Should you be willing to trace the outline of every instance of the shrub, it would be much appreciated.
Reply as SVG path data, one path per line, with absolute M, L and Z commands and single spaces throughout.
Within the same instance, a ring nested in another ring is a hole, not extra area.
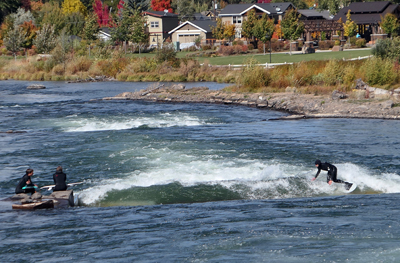
M 239 85 L 241 85 L 247 88 L 251 91 L 261 87 L 268 86 L 271 80 L 271 78 L 269 72 L 262 67 L 261 66 L 257 66 L 258 61 L 253 58 L 250 59 L 245 62 L 246 66 L 243 68 L 238 80 Z
M 248 44 L 248 46 L 247 44 L 248 50 L 252 51 L 250 50 L 254 50 L 254 45 L 252 44 Z
M 58 76 L 64 75 L 65 70 L 64 69 L 64 65 L 62 64 L 58 64 L 54 66 L 52 70 L 52 73 L 56 75 L 60 75 Z
M 338 60 L 330 60 L 326 66 L 325 67 L 324 71 L 322 72 L 323 76 L 323 81 L 325 85 L 329 86 L 334 85 L 339 81 L 343 79 L 344 71 L 343 62 Z
M 335 40 L 334 43 L 335 46 L 340 46 L 340 40 Z
M 156 51 L 156 61 L 159 63 L 161 63 L 165 61 L 172 61 L 176 59 L 176 51 L 174 47 L 171 43 L 164 43 L 162 47 L 163 48 L 158 48 Z
M 211 50 L 211 45 L 202 45 L 202 50 L 205 50 L 203 51 L 207 50 Z
M 356 40 L 358 39 L 354 36 L 350 38 L 350 42 L 351 46 L 355 46 L 356 44 Z
M 365 47 L 366 45 L 366 40 L 362 38 L 361 39 L 357 39 L 356 42 L 356 46 L 359 48 Z
M 241 45 L 235 45 L 234 47 L 233 45 L 233 50 L 235 54 L 241 54 L 243 50 Z
M 364 73 L 366 82 L 371 85 L 389 85 L 394 82 L 396 78 L 396 74 L 392 60 L 373 57 L 367 60 L 361 68 Z
M 220 46 L 219 51 L 218 49 L 218 53 L 222 55 L 227 56 L 234 54 L 234 48 L 231 46 Z
M 319 44 L 318 42 L 319 49 L 324 50 L 328 50 L 329 48 L 329 46 L 327 42 L 325 41 L 319 41 Z

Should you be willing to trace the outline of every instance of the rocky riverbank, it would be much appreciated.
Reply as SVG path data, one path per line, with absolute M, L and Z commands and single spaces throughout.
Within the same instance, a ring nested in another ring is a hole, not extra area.
M 166 86 L 162 84 L 135 92 L 125 92 L 113 97 L 104 98 L 104 100 L 141 100 L 159 102 L 203 103 L 215 103 L 248 106 L 283 111 L 290 113 L 291 115 L 281 119 L 318 118 L 368 118 L 391 119 L 400 119 L 400 107 L 395 103 L 398 99 L 400 92 L 391 92 L 369 87 L 365 85 L 347 94 L 335 91 L 330 95 L 323 95 L 301 94 L 297 93 L 295 88 L 287 88 L 285 93 L 235 93 L 218 90 L 210 90 L 206 87 L 199 87 L 187 89 L 183 84 L 175 84 L 171 86 Z

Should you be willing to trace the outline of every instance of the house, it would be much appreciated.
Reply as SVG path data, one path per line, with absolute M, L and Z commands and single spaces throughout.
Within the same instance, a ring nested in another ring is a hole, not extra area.
M 220 12 L 218 16 L 222 21 L 224 23 L 234 24 L 236 27 L 236 38 L 241 38 L 242 23 L 246 18 L 248 14 L 251 10 L 255 10 L 256 16 L 260 17 L 264 14 L 267 14 L 269 18 L 274 19 L 276 24 L 282 19 L 285 13 L 289 9 L 293 9 L 295 8 L 292 3 L 288 2 L 284 2 L 282 3 L 271 3 L 249 4 L 234 4 L 228 5 L 223 9 Z
M 208 20 L 198 20 L 200 21 L 194 20 L 196 21 L 187 21 L 170 31 L 168 32 L 171 36 L 173 42 L 179 42 L 182 49 L 189 46 L 194 44 L 196 38 L 200 37 L 203 43 L 207 43 L 215 41 L 214 37 L 212 35 L 212 27 L 216 27 L 216 21 Z
M 149 45 L 154 46 L 161 45 L 169 36 L 168 32 L 173 29 L 179 25 L 179 20 L 177 14 L 170 13 L 166 11 L 165 12 L 161 11 L 147 11 L 142 13 L 147 19 L 147 27 L 146 31 L 149 35 Z
M 334 16 L 330 15 L 330 12 L 326 10 L 319 11 L 315 9 L 299 9 L 296 11 L 300 14 L 301 14 L 300 20 L 304 21 L 305 20 L 309 21 L 310 20 L 332 20 Z
M 110 28 L 108 27 L 103 27 L 99 29 L 98 37 L 100 40 L 107 41 L 111 39 L 111 37 Z
M 192 20 L 212 20 L 216 19 L 214 17 L 214 13 L 210 11 L 203 11 L 199 13 L 194 13 L 193 16 L 194 19 Z
M 337 21 L 341 20 L 342 23 L 346 23 L 347 19 L 346 15 L 350 9 L 351 20 L 355 22 L 358 26 L 358 32 L 362 38 L 365 38 L 367 42 L 376 40 L 380 38 L 385 38 L 387 34 L 383 34 L 379 24 L 384 16 L 389 13 L 395 15 L 399 20 L 400 14 L 400 9 L 398 4 L 394 4 L 388 1 L 384 1 L 380 2 L 353 2 L 347 7 L 342 8 L 338 13 L 333 19 Z

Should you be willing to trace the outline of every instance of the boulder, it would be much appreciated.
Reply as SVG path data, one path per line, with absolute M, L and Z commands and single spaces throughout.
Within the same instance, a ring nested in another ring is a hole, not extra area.
M 47 88 L 43 85 L 37 84 L 33 84 L 29 86 L 28 85 L 27 89 L 44 89 Z
M 332 93 L 332 99 L 337 100 L 341 99 L 345 99 L 348 98 L 348 95 L 343 92 L 342 92 L 335 90 Z

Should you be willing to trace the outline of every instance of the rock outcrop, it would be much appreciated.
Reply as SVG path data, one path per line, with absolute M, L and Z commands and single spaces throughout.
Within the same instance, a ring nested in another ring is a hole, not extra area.
M 313 118 L 370 118 L 393 119 L 400 119 L 400 109 L 392 100 L 393 96 L 389 96 L 390 99 L 367 99 L 363 97 L 359 101 L 353 94 L 351 97 L 346 93 L 335 91 L 329 96 L 325 95 L 302 94 L 296 93 L 296 88 L 286 88 L 290 92 L 278 93 L 239 93 L 227 92 L 219 90 L 210 90 L 206 87 L 199 87 L 186 89 L 183 84 L 175 84 L 169 87 L 163 85 L 159 85 L 135 92 L 125 92 L 113 97 L 104 98 L 104 100 L 143 100 L 159 102 L 211 103 L 216 103 L 248 106 L 252 107 L 265 108 L 282 111 L 297 115 L 286 119 Z M 358 90 L 374 92 L 374 97 L 381 93 L 376 88 L 368 87 L 364 85 L 365 89 Z

